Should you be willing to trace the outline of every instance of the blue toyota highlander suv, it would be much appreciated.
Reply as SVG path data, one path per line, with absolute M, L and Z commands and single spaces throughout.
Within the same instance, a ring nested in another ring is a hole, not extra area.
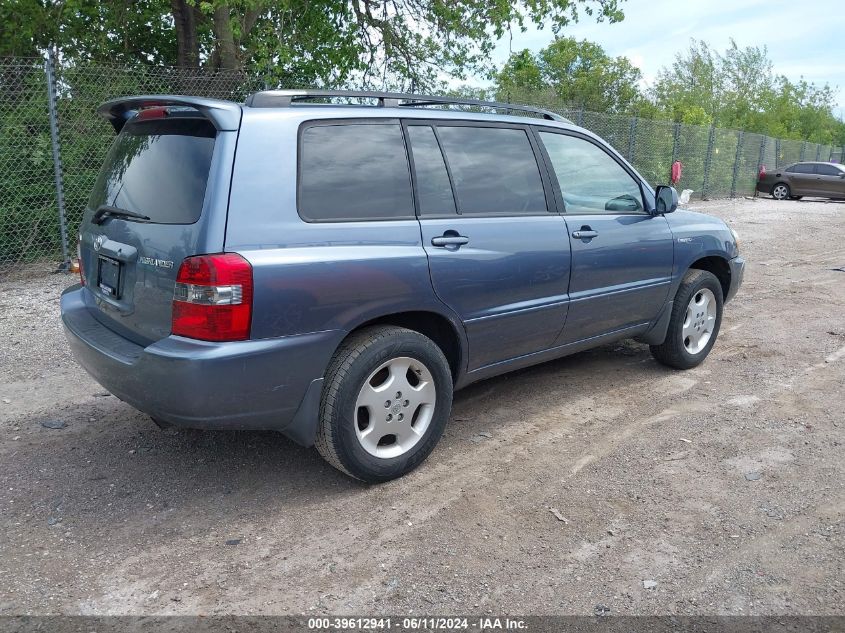
M 472 382 L 627 337 L 646 342 L 659 362 L 685 370 L 704 361 L 718 335 L 724 304 L 738 292 L 744 269 L 735 234 L 720 219 L 678 209 L 675 190 L 661 186 L 655 191 L 608 143 L 554 114 L 522 106 L 389 93 L 267 91 L 251 95 L 245 104 L 179 96 L 142 96 L 109 101 L 98 110 L 118 132 L 92 192 L 79 232 L 81 283 L 64 291 L 60 307 L 68 340 L 79 363 L 108 390 L 164 425 L 225 429 L 275 429 L 306 446 L 314 445 L 335 468 L 370 483 L 396 478 L 420 464 L 434 448 L 450 415 L 453 391 Z

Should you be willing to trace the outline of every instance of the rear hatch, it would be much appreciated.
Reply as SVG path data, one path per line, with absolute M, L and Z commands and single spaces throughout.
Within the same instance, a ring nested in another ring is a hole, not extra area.
M 179 265 L 188 256 L 223 251 L 229 183 L 240 111 L 239 106 L 225 102 L 226 109 L 237 108 L 237 118 L 215 116 L 215 110 L 167 98 L 138 98 L 106 104 L 101 110 L 119 132 L 105 160 L 90 197 L 79 231 L 79 255 L 88 302 L 95 317 L 104 325 L 139 344 L 147 345 L 170 334 L 174 288 Z

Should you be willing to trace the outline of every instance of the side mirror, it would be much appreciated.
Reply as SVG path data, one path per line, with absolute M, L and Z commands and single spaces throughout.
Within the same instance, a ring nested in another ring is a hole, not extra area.
M 656 202 L 655 215 L 670 213 L 675 211 L 678 207 L 679 198 L 677 192 L 674 187 L 668 186 L 658 186 L 655 193 Z

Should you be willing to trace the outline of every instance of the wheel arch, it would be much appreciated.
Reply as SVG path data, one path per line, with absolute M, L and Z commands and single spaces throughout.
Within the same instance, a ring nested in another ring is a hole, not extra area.
M 770 189 L 770 194 L 774 197 L 774 189 L 779 185 L 784 185 L 787 189 L 787 195 L 785 199 L 790 197 L 793 193 L 791 185 L 787 182 L 783 180 L 776 180 L 772 185 Z
M 723 292 L 723 298 L 728 296 L 731 285 L 731 272 L 730 265 L 727 259 L 719 255 L 709 255 L 698 259 L 689 265 L 689 269 L 705 270 L 715 275 L 719 281 Z
M 429 338 L 440 348 L 447 360 L 453 377 L 453 383 L 457 383 L 466 366 L 466 343 L 462 328 L 451 319 L 437 312 L 429 310 L 411 310 L 382 315 L 359 323 L 348 332 L 343 340 L 364 328 L 375 325 L 393 325 L 415 331 Z M 343 341 L 339 341 L 339 348 Z

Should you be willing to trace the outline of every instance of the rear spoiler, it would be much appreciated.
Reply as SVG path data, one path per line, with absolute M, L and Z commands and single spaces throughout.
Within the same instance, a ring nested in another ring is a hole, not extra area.
M 118 134 L 127 121 L 135 115 L 141 109 L 153 107 L 180 106 L 194 108 L 201 114 L 212 122 L 218 131 L 235 130 L 239 128 L 242 111 L 240 105 L 229 101 L 186 96 L 162 95 L 145 95 L 141 96 L 125 97 L 106 102 L 97 109 L 97 113 L 109 121 Z

